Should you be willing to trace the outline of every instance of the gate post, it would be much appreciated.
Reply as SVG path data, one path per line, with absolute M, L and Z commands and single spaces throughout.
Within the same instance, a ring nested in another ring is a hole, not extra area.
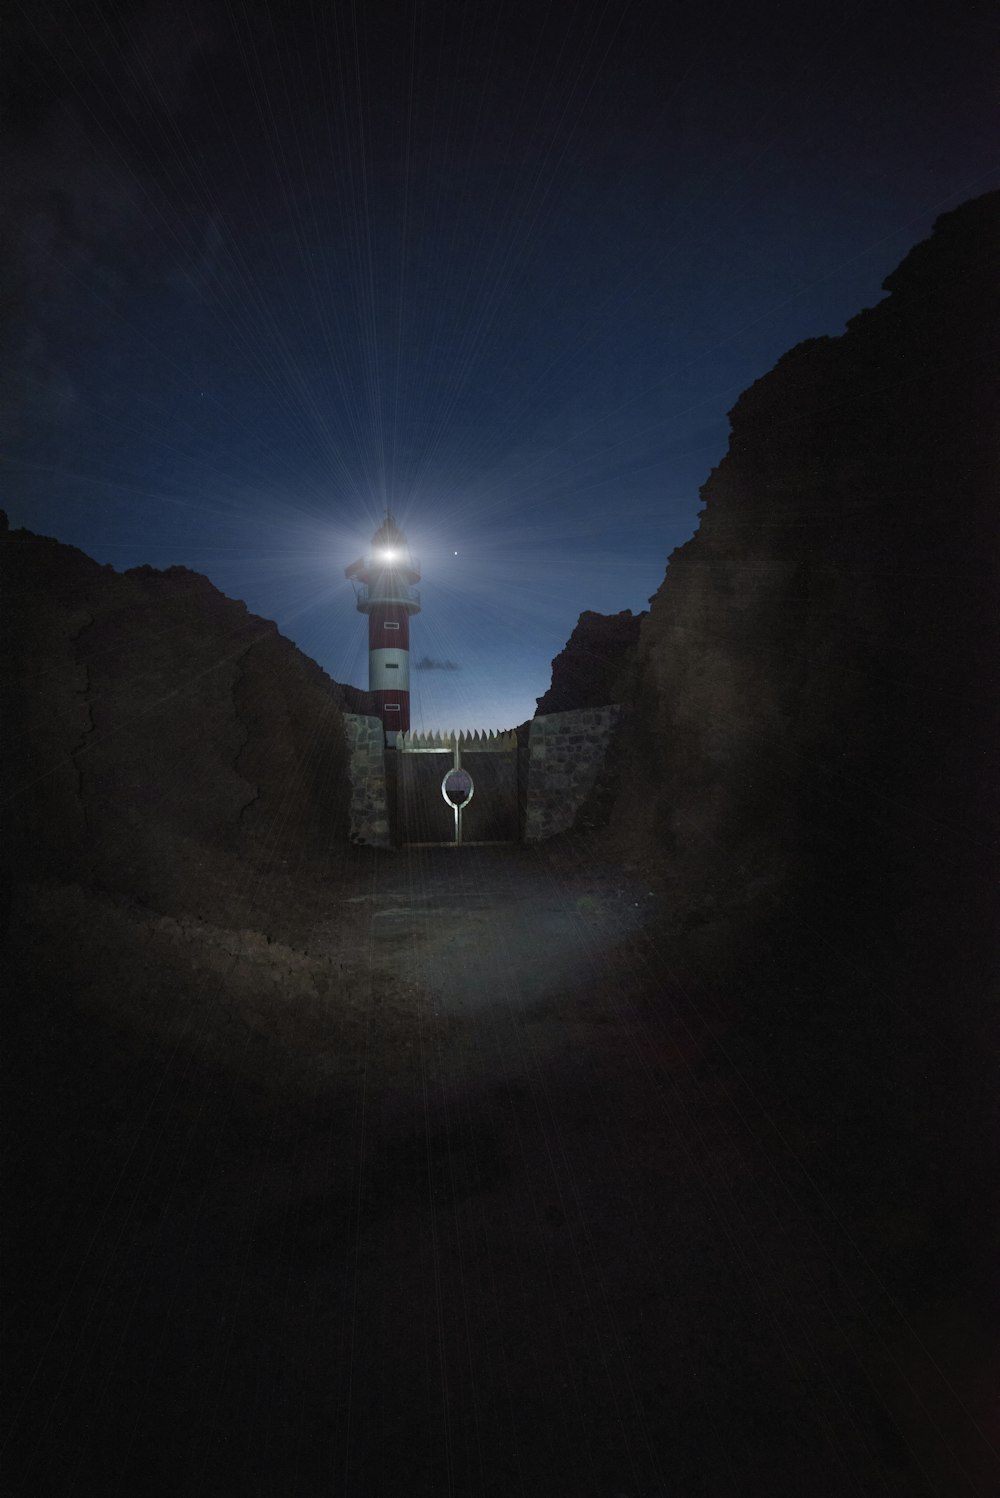
M 455 803 L 455 846 L 461 846 L 461 821 L 462 805 Z M 461 755 L 458 732 L 456 732 L 453 739 L 454 747 L 454 770 L 461 770 Z

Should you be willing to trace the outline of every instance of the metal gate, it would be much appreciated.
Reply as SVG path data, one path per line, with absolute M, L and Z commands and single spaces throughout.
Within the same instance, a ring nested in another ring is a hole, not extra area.
M 405 844 L 450 844 L 518 841 L 517 734 L 513 731 L 504 733 L 421 734 L 401 733 L 397 736 L 397 839 Z

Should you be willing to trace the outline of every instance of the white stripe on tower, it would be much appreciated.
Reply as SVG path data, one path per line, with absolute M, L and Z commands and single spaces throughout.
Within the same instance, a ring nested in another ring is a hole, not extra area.
M 375 691 L 395 689 L 408 694 L 409 686 L 409 650 L 394 648 L 374 648 L 369 651 L 369 691 Z

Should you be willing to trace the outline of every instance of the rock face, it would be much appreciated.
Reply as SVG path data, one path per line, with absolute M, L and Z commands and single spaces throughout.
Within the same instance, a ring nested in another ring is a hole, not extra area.
M 53 540 L 6 529 L 0 548 L 4 647 L 3 772 L 6 797 L 4 856 L 8 876 L 24 883 L 52 877 L 119 893 L 162 910 L 216 912 L 237 864 L 261 871 L 323 865 L 333 843 L 346 837 L 349 801 L 343 709 L 365 711 L 364 696 L 334 683 L 267 622 L 218 592 L 206 578 L 180 567 L 162 573 L 145 566 L 122 575 Z
M 640 628 L 645 614 L 634 615 L 627 610 L 616 615 L 605 615 L 588 611 L 582 613 L 564 649 L 552 662 L 552 680 L 549 690 L 537 701 L 536 716 L 582 709 L 592 709 L 619 702 L 631 695 Z
M 678 883 L 691 921 L 708 921 L 721 905 L 771 906 L 789 933 L 801 919 L 834 939 L 838 930 L 868 928 L 873 939 L 919 960 L 965 957 L 989 929 L 987 862 L 997 831 L 996 774 L 986 747 L 996 743 L 998 410 L 997 348 L 1000 343 L 1000 195 L 992 194 L 946 215 L 885 282 L 888 298 L 852 319 L 842 337 L 813 339 L 793 349 L 741 397 L 731 413 L 730 450 L 701 490 L 705 505 L 697 535 L 674 553 L 641 631 L 632 759 L 617 809 L 626 845 L 655 852 Z
M 673 554 L 640 635 L 639 672 L 612 829 L 620 851 L 660 874 L 662 906 L 675 934 L 664 954 L 664 990 L 678 973 L 708 1025 L 727 1003 L 738 1007 L 740 1037 L 724 1047 L 756 1081 L 772 1118 L 849 1224 L 851 1247 L 879 1270 L 968 1404 L 984 1412 L 982 1358 L 969 1336 L 995 1286 L 995 1018 L 998 813 L 998 494 L 1000 490 L 1000 194 L 948 213 L 885 282 L 888 298 L 852 319 L 842 337 L 811 340 L 792 350 L 735 404 L 728 452 L 701 490 L 705 506 L 697 535 Z M 920 1408 L 882 1371 L 887 1406 L 930 1477 L 927 1491 L 962 1490 L 929 1432 L 944 1404 L 931 1395 Z M 976 1439 L 953 1428 L 946 1439 L 966 1458 Z M 899 1336 L 892 1354 L 909 1379 L 912 1363 Z

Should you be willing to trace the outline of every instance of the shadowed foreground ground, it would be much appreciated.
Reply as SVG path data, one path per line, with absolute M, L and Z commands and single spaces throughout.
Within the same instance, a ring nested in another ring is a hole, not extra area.
M 638 872 L 596 863 L 569 849 L 438 849 L 368 858 L 302 921 L 309 961 L 353 959 L 355 1027 L 335 1062 L 323 1030 L 341 1025 L 334 996 L 268 1051 L 252 1012 L 212 967 L 152 1048 L 143 1048 L 81 982 L 20 1019 L 35 1068 L 16 1100 L 30 1251 L 14 1325 L 6 1490 L 15 1494 L 506 1495 L 895 1495 L 988 1493 L 994 1461 L 977 1426 L 989 1417 L 984 1358 L 954 1242 L 927 1187 L 950 1165 L 929 1156 L 915 1095 L 926 1059 L 919 1025 L 853 1036 L 849 998 L 831 1027 L 801 989 L 774 1012 L 749 1021 L 738 984 L 712 991 L 672 966 L 670 941 Z

